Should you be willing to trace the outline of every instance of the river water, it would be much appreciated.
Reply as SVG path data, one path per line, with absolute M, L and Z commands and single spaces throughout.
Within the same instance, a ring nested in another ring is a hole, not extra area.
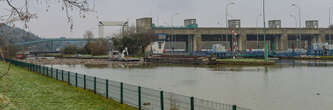
M 52 65 L 57 68 L 90 75 L 108 79 L 151 88 L 172 92 L 189 96 L 193 96 L 228 104 L 236 104 L 243 107 L 250 108 L 254 110 L 333 110 L 333 61 L 313 61 L 291 60 L 281 60 L 277 65 L 271 66 L 225 66 L 227 65 L 213 66 L 159 65 L 155 64 L 136 67 L 111 67 L 104 65 Z

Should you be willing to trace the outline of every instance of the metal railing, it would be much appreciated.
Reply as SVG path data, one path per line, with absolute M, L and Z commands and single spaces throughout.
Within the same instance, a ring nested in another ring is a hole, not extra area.
M 66 82 L 70 85 L 87 90 L 89 90 L 95 93 L 115 100 L 120 102 L 122 104 L 126 104 L 138 108 L 138 110 L 251 110 L 249 109 L 240 107 L 236 105 L 225 104 L 193 97 L 186 96 L 169 92 L 161 91 L 143 87 L 124 83 L 96 77 L 72 72 L 53 68 L 45 66 L 28 63 L 7 59 L 7 61 L 14 65 L 21 67 L 26 68 L 30 71 L 34 72 L 62 81 Z

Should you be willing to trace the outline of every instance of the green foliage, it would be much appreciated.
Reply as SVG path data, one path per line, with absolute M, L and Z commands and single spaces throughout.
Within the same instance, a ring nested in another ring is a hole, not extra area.
M 63 53 L 61 54 L 77 54 L 79 50 L 75 45 L 68 45 L 68 46 L 64 48 L 61 52 Z
M 15 57 L 18 50 L 16 46 L 8 44 L 9 45 L 4 45 L 0 44 L 0 52 L 3 52 L 1 54 L 5 55 L 3 56 L 9 58 Z
M 91 43 L 87 43 L 87 46 L 92 55 L 96 56 L 99 55 L 104 55 L 108 54 L 109 50 L 109 43 L 107 39 L 101 38 Z
M 90 54 L 94 56 L 105 55 L 107 55 L 109 51 L 109 43 L 107 39 L 100 38 L 95 41 L 90 41 L 82 48 L 77 48 L 77 47 L 73 45 L 69 45 L 62 50 L 62 54 Z
M 113 46 L 115 49 L 120 51 L 126 48 L 127 46 L 130 55 L 135 56 L 140 56 L 144 55 L 144 51 L 147 46 L 154 40 L 154 37 L 153 37 L 151 32 L 147 32 L 137 33 L 133 32 L 131 33 L 127 33 L 121 36 L 119 36 L 112 38 Z
M 1 24 L 0 22 L 0 38 L 2 38 L 2 40 L 5 40 L 9 43 L 14 43 L 30 41 L 41 39 L 38 36 L 30 32 L 26 32 L 25 30 L 19 28 L 11 27 L 5 24 Z

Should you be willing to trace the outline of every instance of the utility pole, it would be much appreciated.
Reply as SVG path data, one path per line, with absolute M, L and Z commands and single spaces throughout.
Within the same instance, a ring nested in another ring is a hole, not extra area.
M 332 21 L 332 17 L 331 19 L 332 15 L 331 16 L 332 12 L 331 11 L 333 7 L 330 7 L 328 10 L 328 17 L 329 27 L 328 25 L 329 32 L 329 36 L 328 34 L 329 39 L 328 37 L 329 41 L 328 44 L 331 45 L 332 43 L 332 38 L 330 37 L 332 37 L 331 33 L 332 35 L 332 28 L 331 30 Z
M 228 38 L 229 27 L 228 24 L 229 26 L 228 21 L 228 9 L 230 5 L 234 5 L 236 3 L 234 2 L 229 2 L 231 3 L 227 3 L 225 7 L 225 15 L 226 19 L 225 17 L 226 30 L 227 28 L 226 35 L 226 41 Z M 231 50 L 233 51 L 233 45 L 228 44 L 230 45 L 228 46 L 231 46 Z
M 298 10 L 299 26 L 299 36 L 298 40 L 299 38 L 301 42 L 302 42 L 302 35 L 300 31 L 302 27 L 302 23 L 300 22 L 302 22 L 301 17 L 301 9 L 298 5 L 294 4 L 290 5 L 293 7 L 296 7 Z M 298 45 L 302 45 L 302 43 L 297 42 L 298 43 L 300 44 Z M 298 46 L 297 48 L 299 48 Z
M 172 30 L 171 35 L 171 42 L 172 48 L 171 46 L 172 50 L 172 56 L 174 53 L 174 41 L 173 43 L 174 39 L 176 41 L 173 34 L 174 27 L 175 29 L 173 21 L 174 17 L 175 16 L 179 15 L 179 13 L 175 13 L 175 14 L 171 16 L 171 32 Z
M 255 44 L 257 44 L 256 48 L 259 49 L 259 32 L 257 30 L 256 34 L 257 32 L 257 43 Z M 261 14 L 259 14 L 256 19 L 256 28 L 258 28 L 258 22 L 259 18 L 263 15 Z
M 265 8 L 265 0 L 263 0 L 263 18 L 264 32 L 264 39 L 265 53 L 264 55 L 265 59 L 265 63 L 267 64 L 269 59 L 268 58 L 268 46 L 266 42 L 266 23 Z

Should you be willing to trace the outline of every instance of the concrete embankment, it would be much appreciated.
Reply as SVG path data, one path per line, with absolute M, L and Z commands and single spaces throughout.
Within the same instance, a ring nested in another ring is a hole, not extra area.
M 217 59 L 216 62 L 218 64 L 236 65 L 274 65 L 276 63 L 275 60 L 269 60 L 267 64 L 264 59 L 251 59 L 241 58 L 239 59 Z
M 153 56 L 147 57 L 145 58 L 145 62 L 160 63 L 178 64 L 213 64 L 216 62 L 211 59 L 213 58 L 208 57 L 204 57 L 190 56 L 174 55 L 172 56 Z
M 214 57 L 206 57 L 188 56 L 152 56 L 150 57 L 146 57 L 145 60 L 147 62 L 160 63 L 179 64 L 196 64 L 213 65 L 218 64 L 237 65 L 271 65 L 275 64 L 275 60 L 269 60 L 269 62 L 267 63 L 263 60 L 265 59 L 251 59 L 245 58 L 227 59 L 217 59 Z

